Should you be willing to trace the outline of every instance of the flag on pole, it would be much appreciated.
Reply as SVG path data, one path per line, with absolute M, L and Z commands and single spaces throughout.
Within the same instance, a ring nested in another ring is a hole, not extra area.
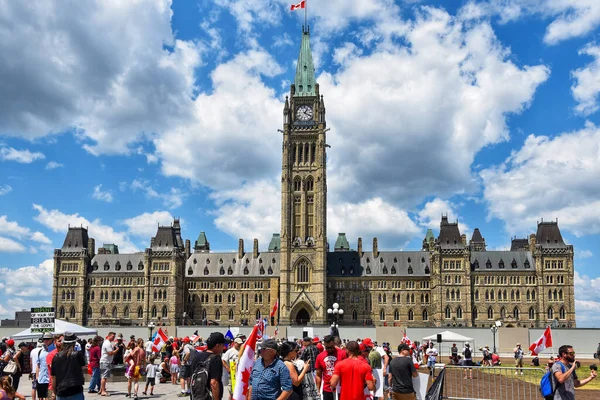
M 228 330 L 225 335 L 224 335 L 226 339 L 227 339 L 231 342 L 233 342 L 234 338 L 234 336 L 230 329 L 228 329 Z M 226 345 L 225 347 L 228 348 L 230 348 Z
M 413 343 L 408 337 L 406 334 L 406 332 L 404 332 L 403 337 L 401 341 L 401 343 L 407 344 L 408 346 L 412 348 L 413 347 Z
M 199 336 L 197 335 L 193 335 L 191 336 L 190 337 L 190 342 L 192 343 L 196 343 L 196 342 L 199 338 Z
M 553 345 L 552 342 L 552 334 L 549 325 L 545 330 L 543 334 L 539 339 L 532 343 L 529 349 L 532 355 L 537 355 Z
M 156 335 L 154 339 L 152 348 L 153 352 L 160 352 L 164 344 L 167 342 L 168 338 L 161 328 L 159 328 Z
M 277 299 L 274 305 L 270 314 L 270 317 L 274 317 L 275 316 L 278 309 L 279 303 L 279 299 Z
M 306 0 L 304 0 L 297 4 L 292 4 L 291 7 L 291 11 L 294 11 L 300 9 L 305 9 L 306 5 Z
M 235 384 L 233 396 L 233 400 L 246 400 L 247 398 L 249 384 L 251 372 L 254 364 L 254 358 L 259 328 L 259 322 L 254 327 L 245 344 L 243 353 L 239 359 L 237 364 L 236 371 Z

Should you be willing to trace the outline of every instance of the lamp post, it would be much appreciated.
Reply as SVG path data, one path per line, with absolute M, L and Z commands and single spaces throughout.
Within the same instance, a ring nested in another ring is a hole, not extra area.
M 149 334 L 150 332 L 149 337 L 151 340 L 152 336 L 153 330 L 155 327 L 156 326 L 154 322 L 151 322 L 148 324 Z
M 332 328 L 335 328 L 336 331 L 337 329 L 338 324 L 337 324 L 339 316 L 343 315 L 344 311 L 344 310 L 340 308 L 338 303 L 334 303 L 331 308 L 328 309 L 327 312 L 332 318 L 333 319 Z
M 186 321 L 187 313 L 184 311 L 182 314 L 183 319 L 183 323 L 184 327 L 186 325 Z
M 498 331 L 498 327 L 496 325 L 492 325 L 491 328 L 490 328 L 493 334 L 493 352 L 496 353 L 496 332 Z

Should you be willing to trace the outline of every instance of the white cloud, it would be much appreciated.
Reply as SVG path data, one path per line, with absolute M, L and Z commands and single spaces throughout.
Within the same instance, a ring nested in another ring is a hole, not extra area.
M 578 327 L 596 327 L 600 326 L 600 321 L 598 318 L 598 311 L 600 311 L 600 277 L 596 278 L 592 278 L 586 275 L 581 275 L 576 270 L 574 274 L 575 300 L 576 315 Z
M 450 222 L 459 220 L 459 229 L 462 235 L 472 231 L 467 225 L 460 221 L 460 217 L 457 211 L 457 205 L 449 201 L 438 198 L 436 198 L 431 201 L 427 202 L 419 212 L 417 218 L 420 225 L 424 227 L 439 230 L 441 218 L 442 214 L 447 216 Z
M 102 184 L 100 184 L 94 187 L 94 191 L 92 194 L 92 198 L 102 201 L 110 203 L 113 201 L 113 197 L 110 191 L 102 191 Z
M 593 253 L 589 250 L 576 250 L 576 254 L 577 258 L 582 259 L 589 258 L 593 257 Z
M 282 35 L 278 35 L 273 38 L 273 47 L 282 47 L 293 46 L 294 42 L 290 36 L 287 32 L 283 32 L 285 33 Z
M 156 234 L 158 225 L 169 226 L 172 224 L 174 219 L 170 212 L 166 211 L 156 211 L 152 213 L 146 213 L 124 220 L 123 222 L 128 228 L 128 233 L 132 235 L 149 239 Z M 183 224 L 183 219 L 179 221 Z
M 561 228 L 569 230 L 578 236 L 600 232 L 600 182 L 597 178 L 600 174 L 600 129 L 589 122 L 585 128 L 575 132 L 564 133 L 553 138 L 532 135 L 528 136 L 521 149 L 515 151 L 503 164 L 480 171 L 484 186 L 484 197 L 489 205 L 489 217 L 497 217 L 505 222 L 509 231 L 527 234 L 540 218 L 558 218 Z
M 45 168 L 45 169 L 50 170 L 63 167 L 63 164 L 57 163 L 59 162 L 51 161 L 49 162 L 48 162 Z
M 18 240 L 24 240 L 28 239 L 43 244 L 51 244 L 51 240 L 40 231 L 32 232 L 29 228 L 21 226 L 16 221 L 9 221 L 6 215 L 2 215 L 0 218 L 0 231 L 3 235 L 11 237 Z M 4 244 L 3 248 L 9 248 L 14 250 L 12 251 L 22 251 L 26 248 L 19 243 L 9 239 L 4 239 Z
M 5 195 L 11 192 L 12 191 L 12 187 L 11 186 L 7 184 L 2 184 L 4 185 L 0 185 L 0 196 Z
M 53 259 L 48 259 L 36 266 L 28 266 L 14 269 L 3 267 L 0 268 L 0 274 L 4 277 L 0 282 L 0 291 L 6 296 L 0 308 L 0 318 L 14 318 L 15 311 L 19 311 L 25 309 L 38 306 L 47 306 L 51 305 L 50 298 L 52 292 L 53 270 Z
M 80 226 L 87 227 L 89 236 L 95 238 L 97 246 L 101 246 L 104 243 L 114 243 L 118 245 L 121 252 L 126 253 L 139 251 L 125 232 L 121 232 L 115 231 L 112 227 L 102 224 L 100 219 L 89 220 L 77 213 L 71 214 L 66 214 L 58 210 L 48 210 L 40 205 L 34 204 L 33 208 L 39 213 L 34 219 L 53 231 L 66 234 L 68 230 L 68 226 Z
M 37 152 L 32 152 L 26 149 L 24 150 L 18 150 L 11 147 L 6 147 L 2 146 L 4 147 L 0 147 L 0 159 L 4 161 L 15 161 L 15 162 L 28 164 L 33 162 L 39 159 L 44 159 L 45 157 L 43 153 Z
M 39 232 L 34 232 L 31 236 L 31 240 L 41 243 L 46 244 L 51 244 L 51 240 L 42 233 L 38 231 Z
M 380 250 L 387 249 L 401 249 L 407 242 L 422 234 L 421 230 L 410 218 L 406 212 L 380 198 L 376 197 L 357 204 L 345 202 L 337 203 L 328 207 L 328 239 L 331 244 L 335 243 L 338 233 L 344 232 L 349 241 L 356 241 L 358 237 L 362 236 L 364 249 L 370 247 L 370 239 L 377 236 Z M 356 249 L 356 242 L 350 245 Z
M 129 185 L 124 182 L 120 182 L 120 188 L 123 192 L 128 186 L 132 191 L 140 191 L 144 193 L 147 198 L 152 198 L 161 199 L 164 205 L 170 209 L 174 209 L 180 207 L 187 196 L 187 193 L 183 193 L 181 189 L 175 188 L 171 188 L 167 193 L 160 193 L 156 191 L 148 180 L 139 179 L 135 179 Z
M 573 96 L 578 103 L 575 110 L 579 113 L 587 116 L 597 111 L 599 107 L 598 102 L 598 95 L 600 92 L 600 46 L 588 45 L 579 52 L 579 54 L 584 54 L 594 57 L 593 61 L 584 67 L 572 72 L 572 76 L 576 80 L 575 84 L 571 88 Z
M 586 36 L 600 25 L 600 3 L 596 0 L 547 0 L 543 1 L 535 0 L 489 0 L 481 2 L 476 2 L 472 0 L 460 9 L 459 13 L 462 19 L 477 19 L 497 15 L 502 23 L 507 23 L 531 15 L 538 15 L 552 19 L 546 30 L 544 38 L 545 43 L 552 45 L 571 38 Z
M 0 112 L 0 133 L 29 139 L 74 129 L 85 144 L 85 148 L 93 153 L 128 153 L 131 145 L 141 138 L 159 133 L 175 122 L 188 118 L 192 115 L 195 69 L 200 63 L 201 43 L 176 40 L 171 27 L 171 0 L 156 0 L 125 2 L 110 2 L 99 0 L 79 2 L 74 6 L 65 8 L 60 0 L 50 0 L 31 4 L 8 2 L 0 11 L 4 29 L 0 33 L 0 53 L 14 55 L 9 59 L 5 57 L 0 60 L 0 74 L 3 78 L 3 86 L 0 95 L 4 106 Z
M 25 251 L 25 247 L 21 244 L 11 239 L 3 237 L 0 237 L 0 252 L 23 252 Z

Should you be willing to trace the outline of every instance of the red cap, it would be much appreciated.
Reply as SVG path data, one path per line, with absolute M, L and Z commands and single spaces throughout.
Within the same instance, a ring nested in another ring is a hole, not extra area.
M 359 348 L 360 352 L 364 352 L 367 351 L 367 348 L 362 342 L 359 346 Z
M 318 344 L 316 343 L 320 343 L 320 339 L 318 337 L 314 337 L 313 339 L 313 343 Z
M 13 339 L 8 339 L 6 342 L 7 345 L 11 347 L 14 346 L 14 342 L 15 343 Z
M 184 343 L 188 343 L 190 342 L 190 338 L 189 337 L 185 337 L 183 340 Z
M 319 342 L 316 346 L 319 351 L 319 352 L 323 352 L 324 350 L 324 346 L 320 343 Z
M 374 345 L 373 341 L 369 338 L 365 338 L 364 340 L 363 338 L 362 345 L 363 343 L 366 347 L 373 348 L 374 346 Z

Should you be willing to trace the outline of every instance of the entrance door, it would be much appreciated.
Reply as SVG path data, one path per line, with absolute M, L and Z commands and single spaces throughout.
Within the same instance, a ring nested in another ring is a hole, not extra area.
M 306 309 L 302 308 L 303 309 L 299 310 L 296 316 L 296 324 L 304 326 L 307 325 L 310 320 L 310 315 Z

